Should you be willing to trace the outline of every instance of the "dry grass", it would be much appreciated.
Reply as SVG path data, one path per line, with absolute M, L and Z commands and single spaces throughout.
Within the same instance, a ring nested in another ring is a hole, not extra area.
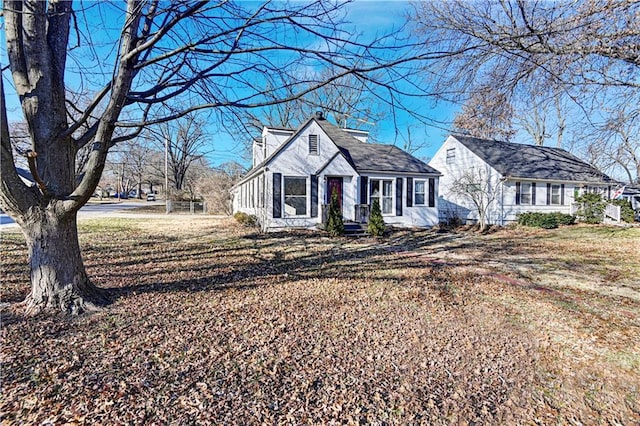
M 3 313 L 0 418 L 4 424 L 18 423 L 137 424 L 245 424 L 268 423 L 309 424 L 465 424 L 473 422 L 487 424 L 636 424 L 640 422 L 640 302 L 639 293 L 640 228 L 574 227 L 548 231 L 509 229 L 487 234 L 396 231 L 384 240 L 331 239 L 307 232 L 259 235 L 225 220 L 182 216 L 178 218 L 88 220 L 81 223 L 81 241 L 87 267 L 96 284 L 111 289 L 113 303 L 99 313 L 72 319 L 53 317 L 25 318 L 14 307 L 27 291 L 26 251 L 19 234 L 2 234 L 2 300 L 10 305 Z

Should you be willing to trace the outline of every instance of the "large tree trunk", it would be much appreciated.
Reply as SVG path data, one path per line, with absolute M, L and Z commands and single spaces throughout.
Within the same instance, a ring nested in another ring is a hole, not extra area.
M 78 314 L 88 310 L 92 310 L 108 302 L 105 291 L 92 284 L 87 275 L 80 252 L 77 229 L 76 212 L 63 214 L 48 209 L 27 217 L 23 229 L 29 251 L 29 257 L 31 280 L 31 292 L 25 301 L 27 313 L 37 313 L 45 310 L 56 311 L 62 311 L 73 314 Z

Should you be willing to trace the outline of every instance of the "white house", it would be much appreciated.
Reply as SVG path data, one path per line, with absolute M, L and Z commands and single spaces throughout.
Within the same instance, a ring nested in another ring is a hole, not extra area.
M 478 209 L 471 194 L 482 194 L 483 198 L 481 202 L 486 204 L 486 223 L 503 225 L 516 220 L 520 212 L 558 212 L 570 214 L 575 213 L 574 198 L 585 192 L 598 192 L 608 199 L 618 185 L 616 181 L 563 149 L 520 144 L 455 135 L 450 135 L 428 164 L 441 172 L 439 209 L 441 222 L 457 217 L 465 222 L 474 222 L 478 220 Z
M 233 210 L 255 215 L 265 230 L 292 227 L 313 227 L 321 223 L 331 196 L 334 191 L 338 194 L 343 217 L 347 221 L 362 223 L 367 221 L 371 203 L 375 198 L 379 202 L 385 223 L 399 226 L 414 227 L 428 227 L 438 223 L 437 197 L 439 172 L 406 152 L 392 145 L 367 143 L 368 133 L 358 130 L 340 128 L 327 121 L 319 111 L 296 130 L 267 127 L 263 129 L 262 138 L 254 141 L 253 152 L 253 168 L 232 188 Z
M 632 208 L 637 212 L 640 212 L 640 185 L 627 184 L 629 185 L 625 185 L 619 198 L 626 200 L 630 203 Z

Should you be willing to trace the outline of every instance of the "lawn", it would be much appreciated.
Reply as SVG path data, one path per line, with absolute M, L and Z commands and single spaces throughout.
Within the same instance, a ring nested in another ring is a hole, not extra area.
M 382 239 L 333 239 L 305 231 L 263 235 L 224 219 L 188 216 L 132 219 L 85 220 L 80 223 L 83 253 L 89 274 L 97 285 L 110 289 L 113 302 L 101 311 L 79 317 L 23 317 L 16 305 L 28 291 L 27 255 L 21 234 L 3 232 L 0 244 L 2 287 L 0 423 L 5 424 L 253 424 L 640 424 L 640 228 L 575 226 L 551 230 L 504 229 L 484 236 L 470 232 L 396 231 Z

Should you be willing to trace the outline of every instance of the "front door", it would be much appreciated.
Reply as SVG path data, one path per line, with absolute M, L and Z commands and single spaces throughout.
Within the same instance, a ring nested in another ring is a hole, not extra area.
M 332 195 L 335 191 L 337 194 L 341 213 L 343 212 L 342 208 L 343 202 L 343 177 L 328 177 L 327 180 L 327 198 L 326 203 L 330 205 Z

